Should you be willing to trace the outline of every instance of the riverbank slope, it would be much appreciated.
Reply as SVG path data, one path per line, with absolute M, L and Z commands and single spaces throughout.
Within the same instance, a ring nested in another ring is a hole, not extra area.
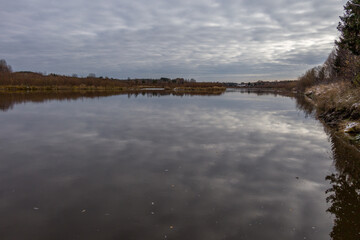
M 306 89 L 305 94 L 308 98 L 316 107 L 316 113 L 319 119 L 323 120 L 326 124 L 345 136 L 351 142 L 360 147 L 360 88 L 354 87 L 350 82 L 335 82 L 335 83 L 315 85 Z

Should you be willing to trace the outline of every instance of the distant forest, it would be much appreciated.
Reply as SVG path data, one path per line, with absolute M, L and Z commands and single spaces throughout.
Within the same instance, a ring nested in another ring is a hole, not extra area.
M 71 76 L 60 75 L 51 73 L 47 74 L 24 71 L 20 72 L 13 72 L 11 66 L 4 60 L 0 60 L 0 86 L 3 88 L 10 88 L 15 86 L 19 89 L 25 88 L 34 89 L 40 88 L 45 89 L 57 89 L 73 87 L 82 88 L 104 88 L 108 89 L 115 88 L 148 87 L 150 86 L 154 87 L 173 88 L 178 86 L 185 87 L 205 88 L 210 87 L 223 87 L 223 83 L 202 82 L 198 82 L 194 79 L 175 78 L 175 79 L 166 78 L 154 79 L 129 79 L 123 80 L 105 77 L 96 77 L 95 74 L 90 74 L 86 77 L 79 77 L 75 74 Z

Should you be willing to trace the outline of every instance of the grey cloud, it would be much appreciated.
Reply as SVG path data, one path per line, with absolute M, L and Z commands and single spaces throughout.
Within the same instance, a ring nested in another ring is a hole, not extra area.
M 261 77 L 266 79 L 277 78 L 296 78 L 298 74 L 313 65 L 320 65 L 332 48 L 337 35 L 336 27 L 338 20 L 338 16 L 342 14 L 342 2 L 331 0 L 325 3 L 315 0 L 298 1 L 288 0 L 266 1 L 230 0 L 222 1 L 208 0 L 186 1 L 114 1 L 90 2 L 79 0 L 56 2 L 51 2 L 40 0 L 31 3 L 20 0 L 3 3 L 0 12 L 0 27 L 2 34 L 0 41 L 0 56 L 5 59 L 17 70 L 28 70 L 68 74 L 77 73 L 85 75 L 90 72 L 94 72 L 98 75 L 105 75 L 122 78 L 131 77 L 158 77 L 165 74 L 171 77 L 181 76 L 190 77 L 195 76 L 200 80 L 212 79 L 218 76 L 232 80 L 243 80 L 252 79 L 249 75 L 257 74 L 254 78 Z

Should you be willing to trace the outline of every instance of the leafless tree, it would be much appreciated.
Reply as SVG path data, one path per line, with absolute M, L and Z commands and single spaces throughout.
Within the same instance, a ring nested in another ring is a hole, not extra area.
M 1 59 L 0 62 L 0 72 L 3 73 L 11 73 L 12 71 L 12 67 L 6 63 L 7 62 L 3 59 Z

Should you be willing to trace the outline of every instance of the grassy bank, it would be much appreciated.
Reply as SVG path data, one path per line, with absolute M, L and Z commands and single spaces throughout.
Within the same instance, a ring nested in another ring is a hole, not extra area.
M 225 87 L 213 86 L 204 87 L 200 86 L 187 87 L 167 86 L 161 87 L 160 90 L 158 85 L 152 86 L 144 86 L 140 85 L 136 86 L 121 87 L 113 86 L 114 87 L 106 86 L 88 86 L 84 85 L 76 86 L 69 86 L 65 85 L 61 86 L 35 86 L 29 85 L 31 86 L 21 85 L 7 85 L 3 86 L 0 86 L 0 93 L 3 92 L 48 92 L 71 91 L 75 92 L 80 91 L 99 91 L 122 92 L 126 93 L 129 92 L 134 92 L 150 90 L 155 89 L 159 89 L 158 91 L 165 90 L 163 91 L 178 92 L 206 93 L 211 93 L 216 92 L 223 93 L 226 89 Z
M 316 115 L 327 124 L 346 136 L 353 142 L 359 145 L 360 143 L 360 88 L 356 88 L 349 82 L 345 82 L 338 82 L 326 84 L 319 84 L 306 89 L 305 94 L 313 103 L 316 107 Z
M 197 82 L 194 80 L 188 80 L 181 78 L 171 79 L 167 78 L 153 79 L 128 79 L 124 80 L 118 79 L 90 76 L 86 77 L 68 76 L 53 74 L 46 74 L 30 72 L 15 72 L 13 73 L 8 71 L 6 72 L 0 72 L 0 90 L 7 91 L 7 90 L 14 91 L 26 91 L 39 90 L 43 91 L 64 90 L 111 90 L 122 91 L 137 90 L 145 88 L 163 88 L 167 90 L 174 90 L 175 88 L 182 89 L 185 91 L 196 89 L 200 91 L 217 91 L 221 89 L 226 90 L 222 83 L 208 82 Z

